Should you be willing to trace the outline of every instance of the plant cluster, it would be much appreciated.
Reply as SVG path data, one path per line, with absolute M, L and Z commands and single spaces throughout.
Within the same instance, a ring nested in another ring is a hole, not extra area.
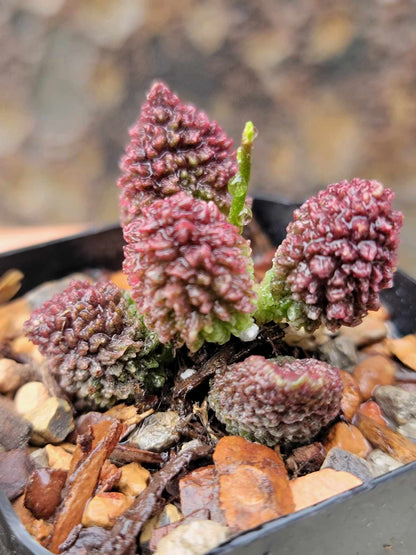
M 240 148 L 233 154 L 231 141 L 218 124 L 192 106 L 184 104 L 163 83 L 156 83 L 151 89 L 137 123 L 130 132 L 131 139 L 121 163 L 122 175 L 119 181 L 121 222 L 126 243 L 124 268 L 136 306 L 111 284 L 75 284 L 34 312 L 26 327 L 29 336 L 47 357 L 62 388 L 77 397 L 92 398 L 99 407 L 109 405 L 117 399 L 134 399 L 138 388 L 154 388 L 161 384 L 167 351 L 185 346 L 191 353 L 199 350 L 206 341 L 221 345 L 234 336 L 246 341 L 254 339 L 260 327 L 269 322 L 287 323 L 310 332 L 322 324 L 335 331 L 341 325 L 356 326 L 369 311 L 379 307 L 379 291 L 391 285 L 396 262 L 402 216 L 392 208 L 394 194 L 378 182 L 356 179 L 333 184 L 303 204 L 295 213 L 286 238 L 276 251 L 273 266 L 261 284 L 254 283 L 250 244 L 241 234 L 251 215 L 247 194 L 255 129 L 251 122 L 245 125 Z M 308 441 L 339 413 L 342 387 L 338 370 L 316 360 L 268 360 L 261 356 L 251 356 L 240 363 L 220 368 L 212 381 L 208 402 L 229 432 L 268 444 Z

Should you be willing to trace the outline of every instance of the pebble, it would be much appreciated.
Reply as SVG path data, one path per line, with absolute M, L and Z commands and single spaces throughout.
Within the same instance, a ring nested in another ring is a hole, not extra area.
M 367 458 L 369 464 L 374 477 L 379 476 L 403 466 L 403 464 L 392 457 L 386 453 L 379 449 L 374 449 Z
M 132 499 L 120 492 L 103 492 L 94 496 L 88 503 L 85 509 L 82 519 L 82 525 L 86 527 L 96 526 L 100 526 L 107 529 L 113 526 L 116 518 L 124 513 L 129 507 L 131 505 Z
M 15 411 L 13 402 L 6 398 L 0 396 L 0 420 L 1 424 L 0 429 L 0 444 L 8 451 L 13 449 L 26 447 L 32 432 L 32 427 L 29 421 L 21 416 Z
M 0 453 L 0 486 L 11 501 L 16 498 L 24 491 L 27 480 L 33 469 L 33 464 L 26 450 L 20 449 L 14 449 L 7 452 Z
M 316 442 L 309 445 L 302 446 L 294 449 L 291 455 L 286 459 L 285 463 L 287 468 L 295 478 L 296 477 L 319 470 L 326 456 L 326 451 L 322 444 L 318 442 Z
M 363 400 L 367 400 L 370 398 L 375 387 L 379 385 L 391 385 L 394 383 L 395 371 L 395 365 L 393 361 L 380 355 L 375 355 L 366 358 L 354 367 L 353 375 L 358 385 Z
M 318 503 L 362 484 L 362 481 L 354 475 L 344 471 L 337 471 L 331 468 L 326 468 L 292 480 L 290 484 L 295 504 L 295 510 L 297 511 Z
M 329 340 L 319 347 L 319 350 L 324 359 L 331 365 L 340 369 L 349 369 L 355 366 L 358 362 L 357 351 L 355 344 L 349 337 L 342 335 Z
M 54 513 L 61 501 L 61 492 L 66 482 L 67 472 L 63 470 L 46 468 L 42 468 L 34 471 L 30 476 L 27 482 L 25 490 L 25 507 L 28 508 L 37 519 L 47 519 Z
M 400 433 L 410 439 L 414 442 L 416 442 L 416 420 L 413 420 L 403 425 L 398 427 L 397 430 Z
M 338 447 L 363 458 L 367 456 L 370 451 L 370 447 L 364 436 L 356 426 L 342 422 L 337 422 L 330 430 L 324 444 L 327 451 L 335 447 Z
M 416 336 L 411 334 L 404 337 L 396 339 L 389 339 L 388 344 L 390 348 L 392 353 L 404 364 L 413 370 L 416 370 Z
M 361 403 L 361 396 L 359 388 L 357 383 L 354 377 L 348 372 L 344 370 L 340 370 L 340 374 L 344 387 L 343 393 L 341 401 L 341 409 L 344 415 L 347 420 L 351 421 L 353 417 L 357 411 Z
M 196 520 L 179 526 L 160 540 L 155 555 L 172 555 L 176 554 L 187 555 L 201 555 L 214 548 L 227 539 L 229 535 L 229 529 L 226 527 L 214 521 L 208 520 Z
M 68 402 L 62 399 L 55 397 L 50 397 L 35 409 L 25 414 L 25 418 L 32 424 L 33 429 L 31 438 L 31 442 L 35 445 L 43 446 L 49 443 L 55 444 L 63 441 L 66 437 L 74 428 L 74 423 L 71 408 Z
M 32 461 L 35 468 L 35 469 L 49 467 L 49 461 L 48 456 L 45 450 L 45 448 L 38 448 L 40 449 L 36 449 L 30 453 L 30 458 Z
M 140 428 L 129 437 L 128 441 L 139 449 L 157 452 L 164 451 L 176 443 L 179 439 L 180 435 L 177 429 L 179 422 L 179 416 L 177 412 L 173 411 L 167 411 L 165 412 L 157 412 L 146 418 Z
M 14 400 L 16 410 L 19 414 L 23 415 L 35 409 L 49 398 L 49 394 L 47 389 L 43 383 L 38 381 L 31 381 L 21 386 L 16 393 Z
M 6 394 L 8 393 L 12 393 L 22 385 L 23 381 L 21 373 L 18 369 L 23 365 L 11 359 L 4 358 L 0 360 L 0 393 Z
M 353 454 L 350 452 L 340 448 L 336 447 L 330 449 L 320 469 L 331 468 L 338 471 L 343 471 L 351 473 L 364 482 L 372 479 L 373 475 L 370 466 L 367 461 L 363 458 Z
M 363 414 L 371 418 L 377 422 L 382 425 L 386 425 L 386 422 L 384 418 L 381 410 L 378 404 L 372 400 L 368 400 L 360 406 L 358 413 Z
M 416 421 L 416 393 L 406 391 L 399 387 L 390 385 L 391 386 L 380 386 L 375 389 L 374 397 L 384 413 L 396 424 L 400 426 L 406 424 L 410 421 Z
M 143 550 L 148 549 L 150 541 L 152 537 L 153 531 L 163 526 L 166 526 L 177 522 L 183 519 L 183 516 L 176 506 L 170 503 L 169 503 L 164 507 L 163 511 L 153 517 L 146 522 L 140 535 L 140 544 Z
M 146 488 L 150 477 L 150 472 L 138 463 L 133 462 L 133 463 L 128 464 L 121 467 L 121 478 L 120 476 L 118 487 L 122 493 L 131 496 L 137 496 Z
M 59 469 L 68 471 L 70 468 L 72 457 L 72 455 L 65 450 L 60 446 L 56 446 L 51 444 L 47 444 L 44 448 L 44 451 L 48 461 L 48 466 L 54 469 Z
M 362 323 L 358 326 L 354 327 L 342 327 L 340 330 L 340 335 L 349 338 L 357 347 L 361 347 L 373 343 L 380 341 L 387 336 L 388 328 L 383 320 L 370 313 L 368 316 L 364 318 Z

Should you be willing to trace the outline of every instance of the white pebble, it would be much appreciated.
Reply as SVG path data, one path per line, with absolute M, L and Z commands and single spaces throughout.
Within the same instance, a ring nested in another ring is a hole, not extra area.
M 241 341 L 246 342 L 253 341 L 257 336 L 259 332 L 259 327 L 257 324 L 253 323 L 252 325 L 245 330 L 241 332 L 238 336 Z

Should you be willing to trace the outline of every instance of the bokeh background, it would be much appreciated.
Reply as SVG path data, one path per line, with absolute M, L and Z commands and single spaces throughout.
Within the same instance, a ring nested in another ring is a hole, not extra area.
M 2 226 L 115 222 L 118 218 L 116 184 L 119 158 L 128 139 L 127 129 L 136 119 L 147 89 L 154 78 L 164 79 L 180 96 L 204 109 L 238 142 L 245 120 L 252 119 L 259 131 L 254 154 L 253 192 L 268 193 L 299 201 L 332 182 L 356 176 L 379 179 L 397 192 L 396 208 L 402 209 L 406 217 L 399 265 L 416 277 L 416 249 L 412 246 L 416 231 L 416 4 L 415 0 L 177 0 L 0 0 L 0 222 Z

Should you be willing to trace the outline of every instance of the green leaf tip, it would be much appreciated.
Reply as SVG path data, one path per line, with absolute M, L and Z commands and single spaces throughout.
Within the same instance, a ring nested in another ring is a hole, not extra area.
M 230 210 L 228 218 L 229 222 L 237 226 L 241 232 L 243 227 L 252 219 L 251 207 L 246 204 L 247 193 L 249 185 L 251 169 L 251 156 L 252 146 L 257 134 L 254 124 L 250 121 L 245 124 L 242 135 L 241 144 L 237 151 L 238 172 L 229 180 L 228 189 L 232 197 Z

